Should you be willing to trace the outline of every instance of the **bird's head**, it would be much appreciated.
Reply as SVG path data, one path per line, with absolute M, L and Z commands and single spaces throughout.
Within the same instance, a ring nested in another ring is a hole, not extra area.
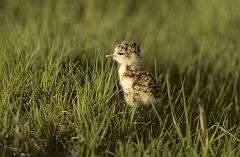
M 106 57 L 111 58 L 116 61 L 121 65 L 125 65 L 132 66 L 136 65 L 141 64 L 142 60 L 142 54 L 141 56 L 140 46 L 135 42 L 130 42 L 124 41 L 122 42 L 116 46 L 113 53 L 106 56 Z

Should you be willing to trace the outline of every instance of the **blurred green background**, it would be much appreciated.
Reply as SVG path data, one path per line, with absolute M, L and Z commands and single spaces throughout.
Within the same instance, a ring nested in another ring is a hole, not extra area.
M 67 47 L 65 51 L 60 53 L 70 54 L 69 53 L 82 57 L 88 56 L 93 58 L 92 55 L 96 52 L 101 54 L 105 54 L 112 50 L 116 44 L 123 40 L 132 40 L 136 41 L 141 45 L 147 64 L 152 64 L 156 57 L 157 63 L 167 68 L 175 64 L 181 69 L 183 69 L 198 61 L 214 62 L 219 73 L 222 68 L 232 68 L 227 64 L 230 59 L 233 63 L 239 52 L 238 46 L 240 35 L 240 20 L 239 1 L 215 0 L 181 0 L 159 1 L 155 0 L 145 1 L 133 0 L 127 1 L 116 1 L 100 0 L 102 1 L 86 0 L 77 1 L 71 0 L 67 1 L 61 0 L 57 1 L 53 0 L 45 1 L 41 1 L 15 0 L 11 1 L 1 0 L 0 4 L 1 36 L 1 48 L 5 48 L 1 53 L 10 53 L 14 54 L 17 48 L 15 43 L 28 48 L 34 49 L 40 45 L 46 48 L 52 44 L 57 48 Z M 40 50 L 40 52 L 47 54 L 47 50 Z M 6 42 L 13 43 L 7 45 Z

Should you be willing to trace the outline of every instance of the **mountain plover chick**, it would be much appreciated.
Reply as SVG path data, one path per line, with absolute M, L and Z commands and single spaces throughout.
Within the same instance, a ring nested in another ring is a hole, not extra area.
M 154 104 L 159 102 L 160 101 L 161 93 L 161 89 L 157 82 L 152 75 L 148 72 L 143 70 L 142 61 L 142 55 L 140 50 L 140 46 L 135 42 L 130 42 L 124 41 L 122 42 L 116 46 L 113 53 L 106 56 L 106 57 L 111 58 L 117 62 L 118 62 L 119 66 L 118 72 L 120 84 L 123 90 L 126 103 L 130 106 L 134 107 L 134 106 Z

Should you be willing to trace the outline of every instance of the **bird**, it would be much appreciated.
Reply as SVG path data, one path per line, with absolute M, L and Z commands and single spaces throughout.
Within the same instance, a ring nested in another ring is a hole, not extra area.
M 153 104 L 159 103 L 161 99 L 162 91 L 160 86 L 157 82 L 157 81 L 153 76 L 153 75 L 146 71 L 143 67 L 143 57 L 140 48 L 139 44 L 138 44 L 134 41 L 123 41 L 115 46 L 113 53 L 105 56 L 108 58 L 110 58 L 117 62 L 119 66 L 118 69 L 119 84 L 121 85 L 124 95 L 125 102 L 131 107 L 147 106 Z

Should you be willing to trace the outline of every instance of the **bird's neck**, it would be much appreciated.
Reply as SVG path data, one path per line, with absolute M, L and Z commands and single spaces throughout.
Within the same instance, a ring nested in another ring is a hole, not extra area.
M 136 71 L 141 70 L 142 69 L 142 65 L 140 64 L 134 64 L 132 65 L 125 65 L 127 69 L 127 70 Z
M 142 65 L 140 64 L 135 64 L 129 65 L 125 64 L 121 64 L 119 67 L 119 76 L 120 76 L 125 72 L 130 71 L 128 70 L 133 71 L 138 71 L 142 69 Z

